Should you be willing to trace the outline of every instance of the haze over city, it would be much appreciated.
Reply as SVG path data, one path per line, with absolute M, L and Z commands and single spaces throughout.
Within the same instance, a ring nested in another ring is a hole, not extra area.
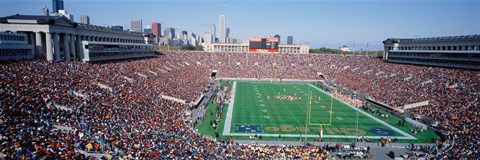
M 478 34 L 480 23 L 476 18 L 480 17 L 480 2 L 467 0 L 455 1 L 451 0 L 437 1 L 430 0 L 416 1 L 297 1 L 222 1 L 207 0 L 196 1 L 124 0 L 119 1 L 109 0 L 65 0 L 65 9 L 74 16 L 77 23 L 81 14 L 90 16 L 91 24 L 103 26 L 121 25 L 128 29 L 131 19 L 142 19 L 144 28 L 156 21 L 162 24 L 162 31 L 167 27 L 178 28 L 177 33 L 183 30 L 203 36 L 203 32 L 209 32 L 211 24 L 219 25 L 218 15 L 225 15 L 227 25 L 231 30 L 231 34 L 241 42 L 251 37 L 267 37 L 279 34 L 282 38 L 282 43 L 286 43 L 286 36 L 294 36 L 294 44 L 310 44 L 311 48 L 325 47 L 330 48 L 337 48 L 343 45 L 351 47 L 355 44 L 355 50 L 366 49 L 367 42 L 370 50 L 382 49 L 382 41 L 391 37 L 410 38 Z M 51 0 L 0 0 L 0 16 L 6 16 L 16 14 L 39 15 L 41 7 L 46 6 L 51 9 Z

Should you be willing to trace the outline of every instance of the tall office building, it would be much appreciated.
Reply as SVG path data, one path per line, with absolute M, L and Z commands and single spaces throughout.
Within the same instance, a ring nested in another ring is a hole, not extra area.
M 175 38 L 175 29 L 170 27 L 166 27 L 164 32 L 164 36 L 170 38 Z
M 132 19 L 131 22 L 131 26 L 130 28 L 132 32 L 142 32 L 143 30 L 142 23 L 142 19 Z
M 52 12 L 55 13 L 59 13 L 59 10 L 64 10 L 64 5 L 63 0 L 52 0 Z
M 204 39 L 205 37 L 204 42 L 205 43 L 214 43 L 214 39 L 212 34 L 207 32 L 204 33 Z
M 41 15 L 46 16 L 50 15 L 49 14 L 49 10 L 45 5 L 41 10 Z
M 54 13 L 54 15 L 59 16 L 63 16 L 67 18 L 73 22 L 74 22 L 74 15 L 70 14 L 69 14 L 67 10 L 59 10 L 58 13 Z
M 293 43 L 293 36 L 288 36 L 287 39 L 287 44 L 292 45 Z
M 90 20 L 89 16 L 85 15 L 81 15 L 83 16 L 80 16 L 80 23 L 90 25 Z
M 226 34 L 225 32 L 226 36 L 226 43 L 231 43 L 230 38 L 230 28 L 226 28 Z
M 195 33 L 191 33 L 190 44 L 195 47 L 198 45 L 198 39 L 196 38 L 198 38 L 196 34 Z
M 170 27 L 166 27 L 164 31 L 164 32 L 163 36 L 165 37 L 172 38 L 170 34 L 171 34 L 171 28 Z
M 277 34 L 273 37 L 278 39 L 278 44 L 282 44 L 281 43 L 280 35 L 278 34 Z
M 216 37 L 217 39 L 216 34 L 216 28 L 215 24 L 212 24 L 211 28 L 212 40 L 211 42 L 214 43 L 216 43 Z
M 152 34 L 155 35 L 155 42 L 158 43 L 159 43 L 159 41 L 161 37 L 161 24 L 157 22 L 152 22 Z
M 220 15 L 219 18 L 219 28 L 220 26 L 219 33 L 219 43 L 225 43 L 226 41 L 226 20 L 224 15 Z
M 186 31 L 182 31 L 182 36 L 180 37 L 184 40 L 188 40 L 188 32 Z

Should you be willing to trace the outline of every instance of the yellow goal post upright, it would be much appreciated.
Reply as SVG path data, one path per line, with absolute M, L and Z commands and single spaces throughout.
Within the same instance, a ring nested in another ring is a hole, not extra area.
M 330 111 L 329 123 L 311 123 L 312 103 L 311 104 L 312 98 L 312 92 L 310 92 L 310 95 L 309 100 L 310 100 L 309 104 L 311 105 L 309 105 L 308 120 L 309 118 L 308 123 L 310 125 L 319 125 L 320 127 L 320 135 L 323 139 L 323 128 L 324 124 L 326 126 L 330 126 L 332 124 L 333 112 L 333 97 L 331 97 L 330 104 L 330 109 L 329 113 Z

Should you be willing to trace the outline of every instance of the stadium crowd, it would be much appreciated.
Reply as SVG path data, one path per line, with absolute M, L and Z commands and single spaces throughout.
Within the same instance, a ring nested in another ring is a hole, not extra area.
M 243 78 L 310 79 L 321 79 L 320 74 L 340 86 L 351 89 L 377 100 L 398 107 L 408 104 L 429 100 L 429 105 L 411 110 L 416 114 L 424 115 L 435 119 L 444 127 L 444 132 L 455 136 L 455 144 L 453 148 L 438 155 L 450 158 L 471 158 L 480 157 L 480 135 L 476 131 L 480 130 L 479 107 L 480 72 L 463 70 L 387 63 L 379 59 L 362 56 L 269 54 L 222 53 L 167 51 L 164 55 L 160 55 L 154 58 L 95 63 L 30 61 L 8 62 L 0 64 L 0 158 L 14 159 L 29 158 L 85 158 L 89 156 L 78 150 L 107 153 L 111 156 L 138 158 L 170 158 L 174 159 L 189 158 L 209 159 L 235 157 L 248 159 L 295 158 L 312 158 L 329 157 L 329 152 L 322 147 L 239 145 L 227 140 L 216 141 L 206 138 L 192 130 L 183 121 L 183 113 L 189 105 L 162 99 L 161 94 L 192 102 L 198 99 L 210 81 L 209 77 L 212 70 L 218 70 L 218 77 Z M 69 129 L 56 129 L 55 124 Z

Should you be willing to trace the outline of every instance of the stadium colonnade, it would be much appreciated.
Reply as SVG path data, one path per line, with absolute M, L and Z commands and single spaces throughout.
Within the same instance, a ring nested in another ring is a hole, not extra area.
M 80 59 L 82 52 L 82 41 L 113 42 L 124 43 L 136 43 L 145 44 L 147 40 L 142 33 L 132 32 L 114 29 L 105 27 L 75 23 L 63 16 L 48 16 L 26 15 L 14 15 L 0 18 L 0 30 L 3 32 L 11 32 L 25 35 L 28 37 L 24 40 L 29 44 L 33 44 L 35 49 L 30 53 L 31 57 L 35 57 L 45 59 L 49 61 L 56 60 L 63 60 Z M 13 59 L 16 57 L 9 57 L 9 59 Z

